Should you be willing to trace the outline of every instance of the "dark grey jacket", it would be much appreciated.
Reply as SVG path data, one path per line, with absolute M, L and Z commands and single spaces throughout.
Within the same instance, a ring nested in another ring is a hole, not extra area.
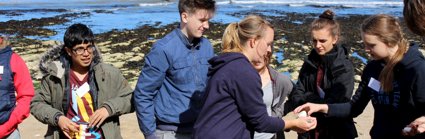
M 272 84 L 273 97 L 272 108 L 272 116 L 278 117 L 281 118 L 284 116 L 284 106 L 286 98 L 292 91 L 294 86 L 293 82 L 286 76 L 280 73 L 273 69 L 274 68 L 269 67 L 269 72 L 271 76 Z M 280 139 L 284 139 L 285 137 L 282 130 L 282 132 L 278 132 L 275 137 L 275 138 Z

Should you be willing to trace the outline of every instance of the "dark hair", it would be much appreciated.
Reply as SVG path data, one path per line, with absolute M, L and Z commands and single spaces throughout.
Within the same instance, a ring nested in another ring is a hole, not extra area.
M 228 25 L 223 34 L 222 41 L 222 46 L 223 48 L 222 52 L 242 52 L 243 50 L 243 44 L 245 44 L 249 39 L 254 38 L 262 38 L 267 28 L 272 28 L 273 30 L 273 27 L 270 23 L 259 16 L 255 15 L 250 15 L 246 17 L 243 20 L 238 23 L 232 23 Z
M 404 7 L 403 11 L 404 19 L 408 28 L 414 33 L 421 36 L 425 36 L 425 1 L 421 0 L 404 0 Z
M 65 33 L 64 38 L 64 46 L 68 48 L 72 48 L 77 45 L 80 44 L 84 43 L 85 44 L 89 43 L 94 44 L 95 38 L 93 33 L 92 30 L 85 25 L 80 23 L 76 23 L 78 24 L 74 24 L 69 27 L 68 28 Z
M 194 13 L 197 10 L 202 9 L 207 10 L 211 12 L 215 12 L 216 9 L 215 2 L 214 0 L 179 0 L 178 6 L 179 12 L 180 14 L 184 12 L 190 13 Z
M 408 49 L 408 41 L 404 38 L 402 30 L 400 25 L 397 19 L 389 15 L 382 14 L 378 14 L 368 18 L 363 22 L 361 30 L 363 34 L 374 35 L 382 42 L 388 46 L 393 47 L 398 45 L 398 49 L 396 53 L 390 59 L 384 67 L 380 74 L 379 79 L 382 85 L 383 90 L 388 93 L 392 91 L 393 87 L 392 83 L 393 83 L 394 74 L 393 70 L 396 64 L 401 61 L 405 53 Z
M 322 28 L 326 28 L 330 29 L 331 35 L 334 37 L 338 37 L 340 34 L 340 26 L 338 22 L 334 19 L 335 13 L 332 11 L 328 9 L 321 14 L 318 19 L 316 19 L 312 22 L 310 26 L 311 30 L 309 31 L 324 29 Z

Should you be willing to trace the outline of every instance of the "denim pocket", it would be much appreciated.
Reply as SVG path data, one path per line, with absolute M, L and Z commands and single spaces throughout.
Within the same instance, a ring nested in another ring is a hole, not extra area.
M 192 67 L 193 63 L 190 63 L 190 61 L 182 60 L 183 61 L 179 61 L 174 64 L 172 69 L 170 72 L 170 76 L 169 76 L 173 81 L 174 83 L 181 84 L 185 84 L 190 82 L 193 78 L 193 74 Z

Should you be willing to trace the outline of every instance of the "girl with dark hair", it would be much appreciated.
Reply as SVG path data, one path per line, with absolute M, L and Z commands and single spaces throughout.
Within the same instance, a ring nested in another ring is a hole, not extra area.
M 308 102 L 324 104 L 341 103 L 348 102 L 352 96 L 354 85 L 354 71 L 353 66 L 348 57 L 348 51 L 345 47 L 337 45 L 338 41 L 340 38 L 340 27 L 338 23 L 334 18 L 334 13 L 330 10 L 326 10 L 316 19 L 310 24 L 313 49 L 305 60 L 300 72 L 296 88 L 290 96 L 285 109 L 285 114 L 292 110 L 297 106 L 301 105 Z M 308 134 L 299 134 L 299 138 L 328 139 L 352 139 L 358 136 L 352 118 L 329 118 L 322 114 L 315 114 L 311 116 L 318 118 L 317 119 L 318 124 L 315 130 L 310 131 Z

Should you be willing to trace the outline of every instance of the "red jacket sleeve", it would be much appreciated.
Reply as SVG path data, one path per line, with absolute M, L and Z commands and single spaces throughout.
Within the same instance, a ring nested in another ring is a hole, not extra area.
M 14 53 L 13 52 L 10 62 L 14 80 L 14 84 L 16 92 L 16 106 L 12 112 L 10 117 L 8 121 L 0 125 L 0 138 L 3 138 L 13 132 L 21 122 L 29 116 L 30 108 L 30 102 L 32 98 L 34 95 L 34 87 L 32 81 L 31 76 L 27 67 L 24 61 L 18 54 Z

